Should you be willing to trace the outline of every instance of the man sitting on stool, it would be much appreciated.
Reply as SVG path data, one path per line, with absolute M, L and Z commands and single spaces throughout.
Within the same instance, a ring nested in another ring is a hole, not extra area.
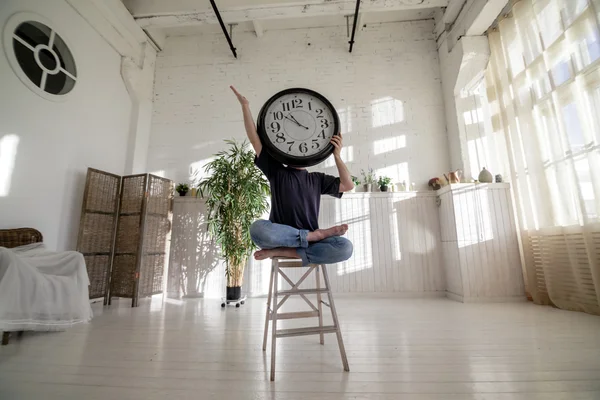
M 349 171 L 340 156 L 342 145 L 341 133 L 330 140 L 334 147 L 333 153 L 340 178 L 317 172 L 309 172 L 305 169 L 285 166 L 270 156 L 266 150 L 262 152 L 262 147 L 250 109 L 248 100 L 231 87 L 242 107 L 245 128 L 248 137 L 256 153 L 255 163 L 269 180 L 271 192 L 271 211 L 269 220 L 258 220 L 251 225 L 250 232 L 252 240 L 261 250 L 256 252 L 254 256 L 257 261 L 273 257 L 282 257 L 302 259 L 303 265 L 314 264 L 328 264 L 340 262 L 350 258 L 353 251 L 352 243 L 348 239 L 341 237 L 348 230 L 348 225 L 344 224 L 326 229 L 318 229 L 318 219 L 321 194 L 327 194 L 338 198 L 342 198 L 342 193 L 353 189 L 354 185 Z

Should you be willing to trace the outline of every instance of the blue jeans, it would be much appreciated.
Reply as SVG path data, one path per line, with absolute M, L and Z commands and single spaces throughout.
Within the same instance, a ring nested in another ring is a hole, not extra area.
M 313 242 L 309 243 L 307 240 L 308 230 L 301 230 L 285 225 L 277 224 L 267 220 L 257 220 L 251 225 L 250 230 L 251 237 L 254 243 L 261 249 L 288 248 L 295 248 L 304 265 L 313 264 L 329 264 L 344 261 L 350 258 L 353 252 L 353 245 L 348 239 L 338 236 L 333 236 L 317 242 Z

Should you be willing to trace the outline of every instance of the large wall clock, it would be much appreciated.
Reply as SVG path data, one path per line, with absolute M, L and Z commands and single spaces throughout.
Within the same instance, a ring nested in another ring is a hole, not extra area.
M 258 133 L 263 145 L 274 158 L 284 164 L 297 167 L 303 167 L 315 165 L 323 161 L 330 156 L 334 149 L 330 142 L 331 138 L 340 132 L 340 124 L 338 114 L 330 102 L 322 95 L 312 90 L 301 88 L 292 88 L 280 92 L 271 97 L 262 107 L 258 116 L 257 127 Z

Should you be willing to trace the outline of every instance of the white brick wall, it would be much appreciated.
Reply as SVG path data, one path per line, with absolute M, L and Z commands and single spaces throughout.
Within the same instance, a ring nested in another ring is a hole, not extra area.
M 250 32 L 234 32 L 233 42 L 238 49 L 238 59 L 233 59 L 222 32 L 193 36 L 168 38 L 165 48 L 157 59 L 154 112 L 148 162 L 149 171 L 164 171 L 164 175 L 177 181 L 187 181 L 191 165 L 199 165 L 224 146 L 223 139 L 245 137 L 240 108 L 228 85 L 233 84 L 248 98 L 255 117 L 264 102 L 277 91 L 291 87 L 308 87 L 325 95 L 339 111 L 342 122 L 345 147 L 343 154 L 353 174 L 359 176 L 361 168 L 371 167 L 399 181 L 416 182 L 419 187 L 426 188 L 428 179 L 449 170 L 449 161 L 439 65 L 431 20 L 370 25 L 359 33 L 353 54 L 348 53 L 346 26 L 337 27 L 268 31 L 260 39 Z M 333 163 L 327 161 L 316 168 L 331 173 L 336 173 Z

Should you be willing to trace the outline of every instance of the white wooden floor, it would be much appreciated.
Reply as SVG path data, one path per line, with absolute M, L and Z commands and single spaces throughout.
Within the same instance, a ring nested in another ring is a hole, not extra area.
M 326 336 L 326 346 L 319 346 L 317 336 L 281 339 L 278 348 L 278 373 L 276 383 L 268 380 L 268 356 L 261 351 L 265 299 L 252 299 L 241 309 L 222 309 L 216 300 L 161 301 L 161 297 L 146 301 L 137 309 L 130 309 L 128 300 L 104 309 L 95 304 L 96 317 L 92 324 L 79 326 L 63 333 L 30 334 L 0 349 L 0 399 L 111 399 L 175 400 L 182 399 L 274 400 L 349 399 L 376 400 L 535 399 L 600 399 L 600 318 L 580 313 L 562 311 L 530 304 L 462 304 L 443 299 L 424 300 L 338 296 L 338 306 L 351 372 L 343 373 L 334 334 Z

